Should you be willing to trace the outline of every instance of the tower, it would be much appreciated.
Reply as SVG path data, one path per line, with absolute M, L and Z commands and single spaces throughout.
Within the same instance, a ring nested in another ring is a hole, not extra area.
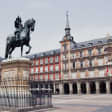
M 65 34 L 61 41 L 60 40 L 61 48 L 61 54 L 60 52 L 61 58 L 61 74 L 62 80 L 68 80 L 72 78 L 71 71 L 71 50 L 75 45 L 76 47 L 76 42 L 74 42 L 73 37 L 72 37 L 70 32 L 71 30 L 69 23 L 69 19 L 68 10 L 66 13 L 66 21 Z

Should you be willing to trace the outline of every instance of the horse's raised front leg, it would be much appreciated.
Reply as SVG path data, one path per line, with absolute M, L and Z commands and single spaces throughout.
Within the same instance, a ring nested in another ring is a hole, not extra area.
M 9 58 L 11 58 L 11 55 L 13 51 L 15 48 L 13 46 L 9 51 Z
M 27 52 L 25 53 L 28 54 L 29 54 L 31 50 L 32 47 L 29 45 L 27 45 L 29 48 Z
M 23 56 L 23 44 L 21 47 L 21 56 Z

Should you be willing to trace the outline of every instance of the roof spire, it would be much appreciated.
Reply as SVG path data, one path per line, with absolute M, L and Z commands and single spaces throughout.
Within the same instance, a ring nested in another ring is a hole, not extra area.
M 68 11 L 66 11 L 66 21 L 65 34 L 66 36 L 70 36 L 70 29 L 69 22 L 69 18 Z
M 69 13 L 68 15 L 69 11 L 66 11 L 66 28 L 69 28 Z

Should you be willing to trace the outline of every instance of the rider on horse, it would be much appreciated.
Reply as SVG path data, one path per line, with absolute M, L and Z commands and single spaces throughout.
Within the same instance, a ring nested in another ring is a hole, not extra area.
M 16 40 L 16 41 L 20 40 L 20 34 L 23 28 L 21 17 L 18 16 L 15 21 L 15 25 L 16 31 L 14 32 Z

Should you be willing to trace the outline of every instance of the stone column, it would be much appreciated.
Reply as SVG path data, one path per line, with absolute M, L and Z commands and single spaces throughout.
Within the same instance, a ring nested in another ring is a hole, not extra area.
M 69 83 L 69 89 L 71 95 L 73 92 L 73 88 L 72 83 Z
M 106 83 L 106 93 L 109 94 L 110 94 L 110 81 L 107 80 Z
M 90 94 L 90 87 L 89 82 L 86 82 L 86 88 L 87 94 Z
M 99 82 L 97 80 L 95 84 L 96 84 L 96 94 L 99 94 L 100 93 L 99 86 Z
M 80 82 L 77 82 L 77 88 L 78 94 L 81 94 L 81 87 Z
M 55 95 L 56 90 L 55 92 L 56 87 L 55 89 L 55 83 L 53 84 L 54 88 L 53 86 L 54 90 L 53 92 Z
M 63 84 L 61 83 L 60 82 L 59 87 L 60 94 L 64 94 L 63 88 Z

